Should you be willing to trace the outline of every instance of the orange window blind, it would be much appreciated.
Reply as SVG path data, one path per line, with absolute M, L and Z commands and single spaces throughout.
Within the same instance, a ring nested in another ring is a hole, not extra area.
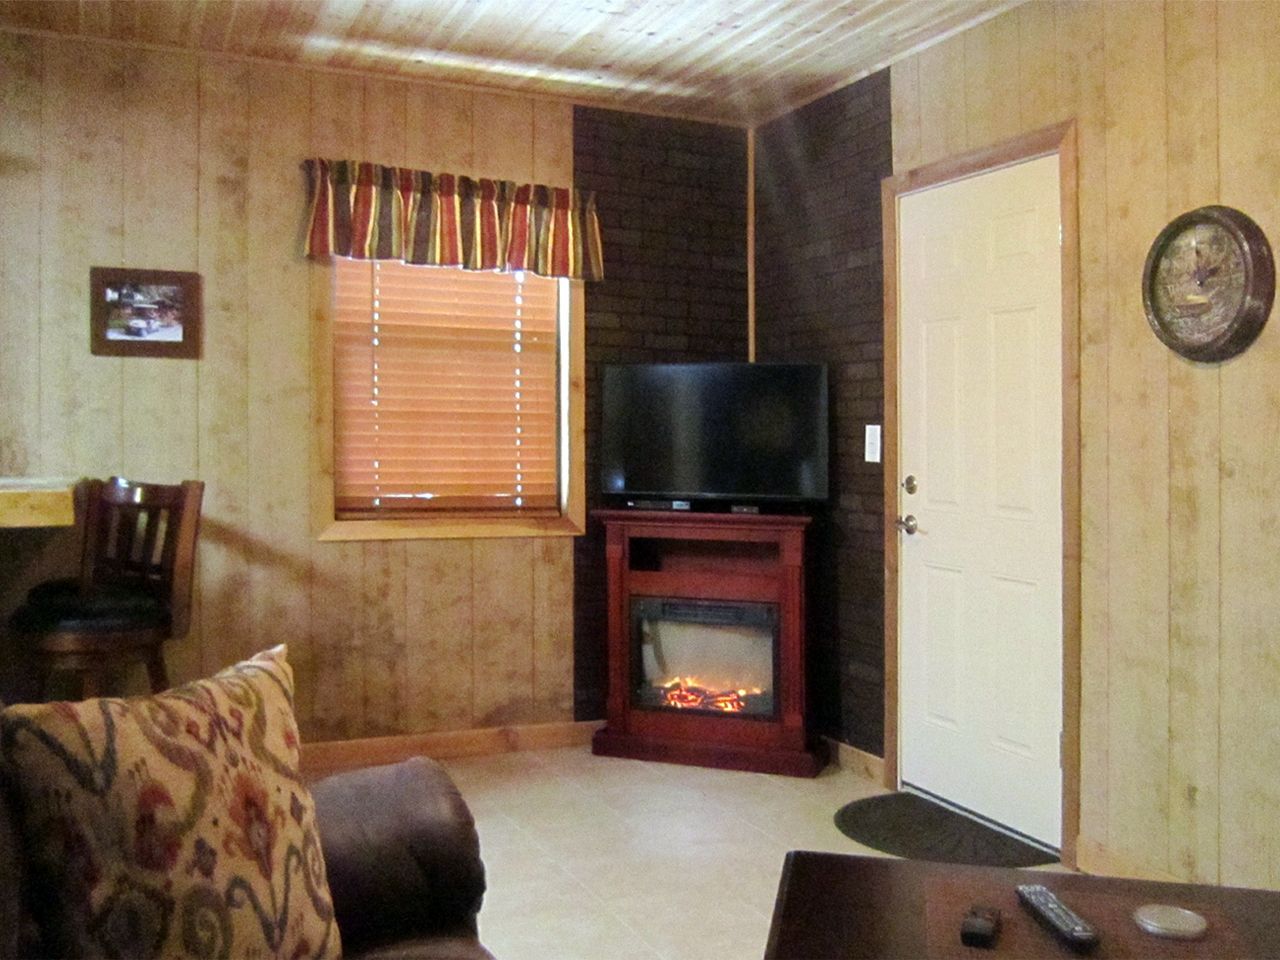
M 522 273 L 488 273 L 378 261 L 335 259 L 334 365 L 335 507 L 338 519 L 437 514 L 441 511 L 555 513 L 559 504 L 558 281 Z

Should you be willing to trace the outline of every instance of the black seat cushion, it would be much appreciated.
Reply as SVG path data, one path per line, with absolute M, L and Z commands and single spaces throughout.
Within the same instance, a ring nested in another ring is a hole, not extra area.
M 30 588 L 27 595 L 27 604 L 42 604 L 66 598 L 79 592 L 79 579 L 69 577 L 43 581 Z
M 28 602 L 15 612 L 10 621 L 13 630 L 23 634 L 48 633 L 62 630 L 83 632 L 90 631 L 109 632 L 164 628 L 168 622 L 168 607 L 152 593 L 145 589 L 118 587 L 101 588 L 81 595 L 75 582 L 66 580 L 42 583 L 28 593 Z

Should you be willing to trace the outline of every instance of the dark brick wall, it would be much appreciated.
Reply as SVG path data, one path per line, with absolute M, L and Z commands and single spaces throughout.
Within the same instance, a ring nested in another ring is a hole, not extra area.
M 889 75 L 886 69 L 756 130 L 756 358 L 765 361 L 828 363 L 831 386 L 831 507 L 815 527 L 809 573 L 810 697 L 820 731 L 875 754 L 883 753 L 883 503 L 881 466 L 863 462 L 864 426 L 883 421 L 882 358 L 883 319 L 880 180 L 892 173 Z
M 576 187 L 596 191 L 604 251 L 606 280 L 586 285 L 586 477 L 588 510 L 600 506 L 598 451 L 601 366 L 608 363 L 746 360 L 746 136 L 743 129 L 579 107 L 574 111 L 574 166 Z M 579 720 L 603 717 L 606 690 L 605 591 L 603 538 L 600 524 L 589 521 L 587 534 L 575 542 L 575 714 Z

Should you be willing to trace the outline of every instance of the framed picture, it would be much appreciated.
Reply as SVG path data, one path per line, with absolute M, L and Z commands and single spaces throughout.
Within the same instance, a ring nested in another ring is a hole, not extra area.
M 200 354 L 201 318 L 201 289 L 199 273 L 124 268 L 92 267 L 90 273 L 90 296 L 91 354 L 105 356 L 162 357 L 197 359 Z

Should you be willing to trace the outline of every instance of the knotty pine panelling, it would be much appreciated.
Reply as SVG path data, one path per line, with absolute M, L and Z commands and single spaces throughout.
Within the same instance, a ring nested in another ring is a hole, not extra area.
M 390 76 L 401 79 L 497 88 L 526 95 L 570 99 L 603 107 L 737 124 L 776 115 L 880 67 L 888 61 L 987 18 L 1024 0 L 932 0 L 922 3 L 851 0 L 751 0 L 728 7 L 668 0 L 623 4 L 542 3 L 534 11 L 522 0 L 436 0 L 430 4 L 408 0 L 248 0 L 117 0 L 85 3 L 0 0 L 0 28 L 46 31 L 87 39 L 105 40 Z
M 572 719 L 572 544 L 569 539 L 319 543 L 310 535 L 310 500 L 319 422 L 313 342 L 329 293 L 327 270 L 301 256 L 306 184 L 299 163 L 318 154 L 560 185 L 572 184 L 572 109 L 568 104 L 218 57 L 0 32 L 0 325 L 4 415 L 0 417 L 0 474 L 124 475 L 166 481 L 199 476 L 207 485 L 197 569 L 197 610 L 191 635 L 167 650 L 175 681 L 206 674 L 266 646 L 287 641 L 298 680 L 297 706 L 304 738 L 313 741 Z M 204 282 L 204 346 L 200 361 L 90 357 L 87 328 L 88 272 L 92 264 L 199 270 Z M 26 532 L 4 534 L 0 594 L 6 616 L 32 578 L 66 561 L 66 537 Z
M 1279 3 L 1148 2 L 1042 2 L 1027 4 L 891 67 L 895 173 L 1073 117 L 1079 130 L 1082 593 L 1081 866 L 1240 885 L 1280 887 L 1280 836 L 1274 824 L 1280 801 L 1280 517 L 1280 458 L 1273 438 L 1280 432 L 1280 326 L 1273 320 L 1245 355 L 1223 364 L 1192 364 L 1167 351 L 1146 328 L 1139 278 L 1150 241 L 1172 216 L 1202 204 L 1223 203 L 1244 209 L 1280 244 L 1280 155 L 1274 147 L 1280 125 Z

